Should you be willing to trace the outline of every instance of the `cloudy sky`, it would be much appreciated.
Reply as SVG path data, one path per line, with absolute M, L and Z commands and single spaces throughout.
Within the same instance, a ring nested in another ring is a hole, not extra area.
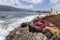
M 60 10 L 60 0 L 0 0 L 0 5 L 12 6 L 18 8 L 26 9 L 39 10 L 46 10 L 52 8 L 56 10 Z

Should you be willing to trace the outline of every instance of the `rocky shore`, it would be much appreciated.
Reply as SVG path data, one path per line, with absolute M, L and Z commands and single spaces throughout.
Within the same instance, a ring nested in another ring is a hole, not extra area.
M 45 35 L 41 32 L 39 32 L 39 30 L 29 28 L 27 25 L 23 25 L 25 26 L 27 26 L 22 28 L 21 26 L 20 26 L 16 28 L 12 31 L 10 33 L 6 38 L 6 40 L 60 40 L 60 38 L 56 37 L 56 35 L 54 36 L 50 39 Z M 60 29 L 60 15 L 52 15 L 54 16 L 50 16 L 43 18 L 45 21 L 53 23 L 56 27 Z M 49 36 L 49 33 L 46 34 Z
M 6 38 L 6 40 L 48 40 L 48 39 L 43 33 L 37 32 L 31 33 L 33 32 L 29 32 L 29 28 L 28 27 L 24 28 L 19 28 L 21 27 L 17 28 L 10 33 Z

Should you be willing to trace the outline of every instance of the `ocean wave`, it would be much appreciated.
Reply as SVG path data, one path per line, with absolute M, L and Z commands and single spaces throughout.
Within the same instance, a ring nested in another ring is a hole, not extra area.
M 5 40 L 5 37 L 13 30 L 17 27 L 22 23 L 24 22 L 28 22 L 35 18 L 35 17 L 39 15 L 33 15 L 35 16 L 31 15 L 33 16 L 29 16 L 22 18 L 15 18 L 8 20 L 3 21 L 2 19 L 0 22 L 0 24 L 3 28 L 0 27 L 0 40 Z M 6 26 L 6 30 L 5 28 Z M 6 25 L 3 25 L 4 24 Z

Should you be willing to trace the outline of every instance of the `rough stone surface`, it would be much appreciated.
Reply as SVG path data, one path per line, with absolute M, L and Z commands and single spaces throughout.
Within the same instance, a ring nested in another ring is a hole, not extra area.
M 39 32 L 40 33 L 33 33 L 28 31 L 30 30 L 26 27 L 27 28 L 17 28 L 10 33 L 6 38 L 6 40 L 47 40 L 47 37 L 43 34 Z

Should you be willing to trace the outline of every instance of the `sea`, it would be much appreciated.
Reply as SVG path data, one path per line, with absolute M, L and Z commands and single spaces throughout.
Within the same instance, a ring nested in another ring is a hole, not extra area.
M 48 13 L 42 13 L 32 12 L 20 11 L 0 11 L 0 40 L 5 40 L 7 35 L 9 35 L 9 34 L 13 29 L 14 31 L 14 28 L 18 27 L 18 26 L 22 24 L 20 23 L 27 22 L 28 22 L 34 19 L 35 17 L 40 16 L 41 16 L 41 17 L 46 15 Z

